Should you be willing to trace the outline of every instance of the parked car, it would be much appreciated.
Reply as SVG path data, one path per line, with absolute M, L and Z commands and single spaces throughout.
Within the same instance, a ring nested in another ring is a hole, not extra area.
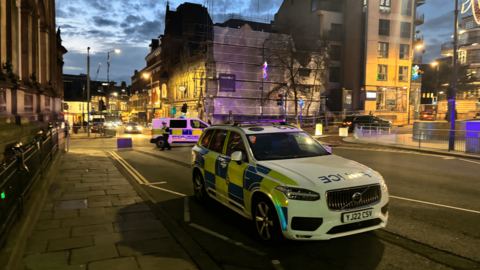
M 480 111 L 479 113 L 478 111 L 474 117 L 475 118 L 480 118 Z
M 421 120 L 425 120 L 434 121 L 435 119 L 435 114 L 434 116 L 433 112 L 429 112 L 423 111 L 425 112 L 421 112 L 419 118 Z
M 342 127 L 347 127 L 349 132 L 353 132 L 355 125 L 362 124 L 362 125 L 366 125 L 372 127 L 391 127 L 391 121 L 385 120 L 372 115 L 354 115 L 350 116 L 346 116 L 342 124 Z
M 142 129 L 143 128 L 139 126 L 138 123 L 134 122 L 128 122 L 124 127 L 124 133 L 133 133 L 131 132 L 141 133 Z

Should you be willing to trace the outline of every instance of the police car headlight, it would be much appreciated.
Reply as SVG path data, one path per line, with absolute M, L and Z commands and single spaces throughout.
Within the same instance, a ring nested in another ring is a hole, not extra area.
M 381 175 L 378 171 L 375 171 L 381 178 L 380 186 L 383 188 L 381 189 L 385 191 L 386 189 L 387 191 L 387 186 L 385 181 Z
M 138 130 L 142 130 L 142 129 L 139 125 L 137 128 Z
M 132 127 L 127 127 L 127 130 L 132 130 Z
M 298 188 L 287 187 L 281 186 L 277 186 L 275 189 L 280 191 L 285 194 L 285 196 L 289 199 L 296 200 L 311 201 L 315 201 L 320 199 L 320 194 L 316 192 L 310 190 Z

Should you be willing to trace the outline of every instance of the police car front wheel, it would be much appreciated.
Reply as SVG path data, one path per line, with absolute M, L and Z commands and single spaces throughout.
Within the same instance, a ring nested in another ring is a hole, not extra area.
M 198 173 L 194 175 L 194 191 L 196 199 L 201 203 L 203 203 L 207 202 L 208 198 L 209 198 L 205 187 L 205 183 L 201 174 Z
M 278 218 L 275 209 L 270 202 L 263 198 L 256 202 L 254 210 L 254 221 L 256 230 L 258 235 L 263 242 L 267 244 L 276 242 L 281 239 L 281 234 L 279 230 Z

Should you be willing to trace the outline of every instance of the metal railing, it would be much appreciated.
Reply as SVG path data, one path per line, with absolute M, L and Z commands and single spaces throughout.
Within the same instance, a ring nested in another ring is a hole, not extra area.
M 360 125 L 356 125 L 354 131 L 354 137 L 360 140 L 372 142 L 406 146 L 418 148 L 424 148 L 440 150 L 448 150 L 449 146 L 450 130 L 426 129 L 419 129 L 417 132 L 412 129 L 404 129 L 396 127 L 379 127 Z M 455 145 L 454 150 L 467 153 L 480 154 L 480 131 L 454 130 L 454 141 Z
M 22 216 L 25 203 L 29 198 L 32 191 L 32 187 L 36 181 L 41 181 L 46 167 L 59 147 L 59 132 L 58 127 L 51 128 L 45 133 L 41 130 L 32 142 L 24 146 L 20 143 L 16 143 L 12 149 L 14 154 L 0 165 L 0 249 L 4 245 L 8 234 L 12 227 Z

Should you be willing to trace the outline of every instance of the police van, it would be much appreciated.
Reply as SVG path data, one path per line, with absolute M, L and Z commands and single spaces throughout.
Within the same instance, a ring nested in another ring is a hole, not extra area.
M 152 123 L 151 138 L 150 142 L 155 143 L 157 147 L 162 148 L 164 143 L 162 131 L 163 125 L 162 123 L 165 122 L 168 127 L 170 131 L 169 142 L 171 144 L 189 144 L 196 143 L 200 137 L 203 132 L 209 125 L 203 121 L 198 119 L 180 118 L 168 118 L 164 119 L 158 118 L 160 119 L 153 119 Z
M 260 240 L 266 243 L 272 243 L 283 237 L 294 240 L 325 240 L 360 233 L 385 227 L 387 223 L 389 194 L 385 181 L 379 173 L 359 163 L 332 154 L 330 148 L 321 144 L 303 130 L 277 121 L 270 123 L 260 122 L 237 123 L 232 125 L 214 126 L 208 127 L 192 150 L 192 179 L 196 199 L 203 204 L 213 199 L 252 221 Z

